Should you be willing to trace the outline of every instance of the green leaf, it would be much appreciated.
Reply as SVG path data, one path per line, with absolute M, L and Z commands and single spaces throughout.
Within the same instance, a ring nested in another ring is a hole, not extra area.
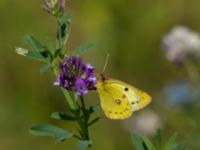
M 188 150 L 186 146 L 181 144 L 176 144 L 175 146 L 174 144 L 173 150 Z
M 64 13 L 61 19 L 60 23 L 60 27 L 58 37 L 59 35 L 58 39 L 60 39 L 61 44 L 62 42 L 62 46 L 63 48 L 66 44 L 68 39 L 70 26 L 71 20 L 71 18 L 69 14 L 65 13 Z
M 97 117 L 95 118 L 91 121 L 88 123 L 88 127 L 92 125 L 101 119 L 101 117 Z
M 32 51 L 28 51 L 28 52 L 25 56 L 31 59 L 43 62 L 48 63 L 50 62 L 40 54 L 40 53 Z
M 61 112 L 55 112 L 51 114 L 51 117 L 58 120 L 71 121 L 76 121 L 76 118 L 73 117 L 65 114 Z
M 165 150 L 173 150 L 174 144 L 175 138 L 176 140 L 177 133 L 176 133 L 172 134 L 172 135 L 165 146 Z
M 84 140 L 80 140 L 77 142 L 77 146 L 78 150 L 85 150 L 91 145 L 91 141 Z
M 47 70 L 48 72 L 48 70 L 51 66 L 51 64 L 46 64 L 39 69 L 41 70 L 39 70 L 41 74 L 45 73 Z
M 44 124 L 40 125 L 38 125 L 33 127 L 30 129 L 30 133 L 36 136 L 49 136 L 56 140 L 58 142 L 62 141 L 69 138 L 73 137 L 73 133 L 70 132 L 63 129 L 59 128 L 55 126 Z
M 75 92 L 73 92 L 73 97 L 75 101 L 76 102 L 77 102 L 79 97 L 77 93 Z
M 31 59 L 43 62 L 48 63 L 49 63 L 49 60 L 43 57 L 40 53 L 33 51 L 29 51 L 25 49 L 18 47 L 16 49 L 16 53 L 20 55 L 24 56 Z
M 136 133 L 133 133 L 132 135 L 133 143 L 135 144 L 136 150 L 146 150 L 144 147 L 142 138 Z
M 66 98 L 69 105 L 72 110 L 77 110 L 77 107 L 69 92 L 69 91 L 63 88 L 60 89 L 63 91 L 65 98 Z
M 30 47 L 31 49 L 32 50 L 36 52 L 41 52 L 45 51 L 46 48 L 35 38 L 33 36 L 27 35 L 23 37 L 23 41 L 26 45 Z
M 156 136 L 156 145 L 157 149 L 161 149 L 162 147 L 162 138 L 161 129 L 157 129 Z
M 46 63 L 50 62 L 51 58 L 50 54 L 46 48 L 46 47 L 41 44 L 37 39 L 32 36 L 27 35 L 23 37 L 23 40 L 25 44 L 29 47 L 30 47 L 31 50 L 27 52 L 29 53 L 26 55 L 24 56 L 26 56 L 33 59 L 45 62 L 48 62 Z
M 148 150 L 156 150 L 156 149 L 152 143 L 148 138 L 144 137 L 143 140 L 144 143 Z
M 87 43 L 83 45 L 79 48 L 71 52 L 71 55 L 75 56 L 79 56 L 85 53 L 91 48 L 95 45 L 91 43 Z

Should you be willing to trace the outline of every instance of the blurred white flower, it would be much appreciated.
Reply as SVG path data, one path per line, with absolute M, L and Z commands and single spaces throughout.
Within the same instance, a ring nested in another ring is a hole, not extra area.
M 167 59 L 170 61 L 174 62 L 179 63 L 183 62 L 188 56 L 190 56 L 195 59 L 199 59 L 200 57 L 200 36 L 198 33 L 194 32 L 188 28 L 183 26 L 176 26 L 178 27 L 174 27 L 171 32 L 164 36 L 163 41 L 163 49 L 165 50 Z
M 137 132 L 142 135 L 144 136 L 148 136 L 153 137 L 156 133 L 156 131 L 157 129 L 162 127 L 162 123 L 160 117 L 154 112 L 149 110 L 145 110 L 141 112 L 136 116 L 134 116 L 125 122 L 123 124 L 126 129 L 131 132 Z

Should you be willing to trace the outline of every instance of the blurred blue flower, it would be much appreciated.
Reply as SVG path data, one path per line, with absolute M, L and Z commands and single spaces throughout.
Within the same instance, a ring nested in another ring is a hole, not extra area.
M 197 88 L 192 85 L 189 81 L 185 81 L 183 80 L 181 81 L 177 81 L 171 84 L 170 84 L 166 87 L 164 89 L 162 97 L 166 102 L 174 106 L 186 106 L 191 104 L 195 102 L 195 100 L 199 97 L 198 90 Z
M 77 57 L 67 57 L 65 62 L 61 63 L 60 66 L 61 72 L 54 83 L 55 86 L 61 86 L 68 90 L 73 91 L 77 91 L 77 94 L 80 96 L 87 94 L 88 90 L 96 90 L 96 77 L 94 73 L 94 67 L 89 64 L 84 64 L 81 58 Z
M 195 60 L 200 60 L 200 36 L 198 33 L 194 32 L 188 28 L 183 26 L 177 26 L 173 28 L 171 32 L 164 36 L 162 43 L 162 46 L 166 54 L 167 59 L 172 62 L 177 63 L 182 63 L 186 60 L 185 59 L 189 57 Z

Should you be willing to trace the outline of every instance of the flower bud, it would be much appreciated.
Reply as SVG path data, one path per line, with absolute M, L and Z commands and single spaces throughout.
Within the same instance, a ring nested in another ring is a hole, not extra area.
M 55 16 L 60 16 L 64 13 L 65 1 L 66 0 L 45 0 L 45 4 L 43 5 L 43 9 L 49 13 Z

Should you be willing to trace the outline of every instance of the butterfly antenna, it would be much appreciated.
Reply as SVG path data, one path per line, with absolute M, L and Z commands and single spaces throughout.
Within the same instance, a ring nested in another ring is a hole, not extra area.
M 108 54 L 107 54 L 104 66 L 102 72 L 102 74 L 104 74 L 107 66 L 108 60 L 110 55 Z

